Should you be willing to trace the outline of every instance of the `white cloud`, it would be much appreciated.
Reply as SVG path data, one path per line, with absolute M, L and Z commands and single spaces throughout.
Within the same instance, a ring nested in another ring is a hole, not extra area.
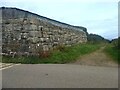
M 117 12 L 118 12 L 117 8 L 118 4 L 118 0 L 35 0 L 37 1 L 33 0 L 2 0 L 0 4 L 0 6 L 4 6 L 15 7 L 26 10 L 30 11 L 37 14 L 63 22 L 74 25 L 87 27 L 89 33 L 94 33 L 99 34 L 106 37 L 111 38 L 109 37 L 114 38 L 116 34 L 117 37 L 117 30 L 116 32 L 117 23 Z M 114 32 L 115 32 L 113 36 L 112 33 Z M 110 33 L 106 33 L 109 32 L 110 30 Z M 115 16 L 116 18 L 114 18 Z

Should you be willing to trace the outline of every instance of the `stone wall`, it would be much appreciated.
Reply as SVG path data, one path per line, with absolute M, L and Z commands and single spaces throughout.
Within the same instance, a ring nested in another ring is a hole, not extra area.
M 15 52 L 20 53 L 31 53 L 35 54 L 39 52 L 46 51 L 48 51 L 62 45 L 70 46 L 74 44 L 87 42 L 87 38 L 86 33 L 82 30 L 87 28 L 82 27 L 77 27 L 57 21 L 41 16 L 30 12 L 15 8 L 1 8 L 0 10 L 2 10 L 2 40 L 3 46 L 2 44 L 3 53 Z

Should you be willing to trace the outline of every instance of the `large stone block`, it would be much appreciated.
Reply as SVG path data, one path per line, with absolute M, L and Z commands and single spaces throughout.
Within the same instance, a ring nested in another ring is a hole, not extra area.
M 42 51 L 47 51 L 51 49 L 55 48 L 59 45 L 65 45 L 70 46 L 73 44 L 87 42 L 87 38 L 86 33 L 82 30 L 86 28 L 80 28 L 66 24 L 55 21 L 41 16 L 35 15 L 32 13 L 24 11 L 25 10 L 21 11 L 19 9 L 5 8 L 3 10 L 4 14 L 2 22 L 1 22 L 1 18 L 2 16 L 0 14 L 0 22 L 2 23 L 2 38 L 3 44 L 6 46 L 7 44 L 11 45 L 13 41 L 18 41 L 21 46 L 19 50 L 23 50 L 24 52 L 27 51 L 34 53 L 39 53 L 37 52 L 44 50 Z M 10 47 L 7 47 L 3 49 L 5 50 L 3 51 L 11 50 Z M 12 13 L 13 11 L 14 15 L 12 17 Z M 26 48 L 25 50 L 23 49 Z
M 33 24 L 29 26 L 29 29 L 32 30 L 37 30 L 37 25 L 35 25 Z
M 32 37 L 42 37 L 42 35 L 40 31 L 29 31 L 29 36 Z

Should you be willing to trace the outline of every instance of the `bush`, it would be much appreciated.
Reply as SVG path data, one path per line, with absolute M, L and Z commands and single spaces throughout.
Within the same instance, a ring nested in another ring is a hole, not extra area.
M 63 52 L 63 50 L 64 52 L 66 48 L 65 45 L 59 45 L 55 48 L 58 50 Z
M 51 55 L 50 51 L 42 51 L 40 52 L 39 53 L 39 57 L 41 58 L 45 58 L 50 57 L 50 53 Z

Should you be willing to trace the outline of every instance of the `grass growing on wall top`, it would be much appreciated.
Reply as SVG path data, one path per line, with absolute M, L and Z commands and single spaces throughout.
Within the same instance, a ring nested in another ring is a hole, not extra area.
M 55 63 L 59 64 L 68 63 L 74 61 L 79 57 L 86 54 L 90 53 L 100 48 L 100 45 L 96 44 L 92 45 L 94 44 L 78 44 L 80 45 L 76 45 L 69 47 L 63 47 L 61 48 L 63 49 L 59 48 L 58 49 L 51 52 L 50 56 L 45 58 L 41 57 L 34 56 L 24 57 L 26 56 L 22 57 L 24 56 L 19 57 L 21 56 L 17 56 L 14 58 L 5 56 L 2 58 L 2 62 L 11 63 L 16 63 L 31 64 L 46 63 L 46 64 L 49 63 Z

